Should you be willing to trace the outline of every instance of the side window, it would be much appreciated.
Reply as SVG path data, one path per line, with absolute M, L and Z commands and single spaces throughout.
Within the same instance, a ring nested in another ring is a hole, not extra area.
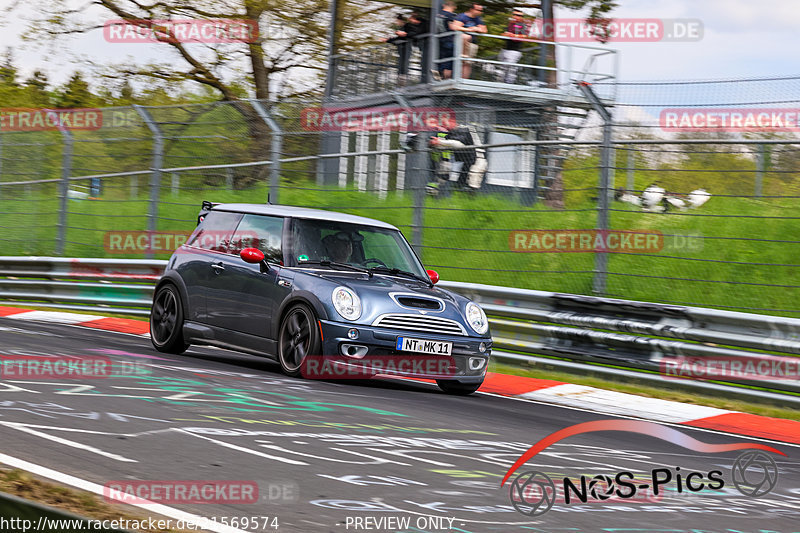
M 234 228 L 235 229 L 243 214 L 220 211 L 212 211 L 208 213 L 195 232 L 190 238 L 187 245 L 218 252 L 226 252 L 230 243 Z
M 233 235 L 229 253 L 238 254 L 242 249 L 252 247 L 261 250 L 269 262 L 282 263 L 282 251 L 281 242 L 284 218 L 268 216 L 247 214 L 242 219 Z

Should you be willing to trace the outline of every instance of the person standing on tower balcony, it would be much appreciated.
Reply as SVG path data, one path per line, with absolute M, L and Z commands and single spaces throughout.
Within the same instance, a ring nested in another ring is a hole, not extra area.
M 439 53 L 439 59 L 450 59 L 438 63 L 437 70 L 442 79 L 448 79 L 452 77 L 454 50 L 454 35 L 441 35 L 454 31 L 453 24 L 456 18 L 455 10 L 457 6 L 454 0 L 445 0 L 441 10 L 437 16 L 436 33 L 440 35 L 438 43 Z
M 412 49 L 412 45 L 408 34 L 409 30 L 413 30 L 403 14 L 398 14 L 394 22 L 396 28 L 394 37 L 388 38 L 382 38 L 380 41 L 393 44 L 397 47 L 398 59 L 397 65 L 398 73 L 398 84 L 404 85 L 407 79 L 409 63 Z
M 526 38 L 531 28 L 524 18 L 524 14 L 518 9 L 514 9 L 508 23 L 506 31 L 502 35 L 509 38 L 504 49 L 500 51 L 499 57 L 500 61 L 507 63 L 518 63 L 522 55 L 521 48 L 521 40 Z M 503 83 L 512 84 L 516 82 L 517 74 L 519 67 L 508 65 L 503 65 L 499 70 L 498 81 Z
M 465 12 L 459 15 L 452 24 L 453 30 L 465 32 L 462 37 L 464 41 L 463 46 L 464 53 L 461 56 L 470 58 L 476 57 L 478 50 L 477 37 L 471 33 L 487 33 L 487 28 L 481 16 L 484 10 L 482 5 L 475 3 Z M 472 66 L 471 62 L 464 61 L 462 67 L 462 78 L 470 78 Z

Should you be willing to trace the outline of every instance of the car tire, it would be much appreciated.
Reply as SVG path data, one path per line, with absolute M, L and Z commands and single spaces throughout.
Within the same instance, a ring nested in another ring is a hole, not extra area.
M 184 314 L 181 299 L 177 288 L 169 282 L 159 287 L 154 296 L 150 317 L 150 332 L 151 342 L 157 351 L 166 353 L 181 354 L 188 350 L 189 344 L 185 342 L 183 334 Z
M 484 382 L 470 383 L 463 383 L 452 380 L 435 380 L 440 389 L 446 393 L 456 395 L 468 395 L 477 391 Z
M 290 376 L 296 377 L 301 375 L 303 362 L 308 355 L 320 355 L 321 347 L 321 339 L 315 313 L 304 304 L 295 304 L 286 313 L 281 322 L 278 339 L 278 359 L 283 372 Z

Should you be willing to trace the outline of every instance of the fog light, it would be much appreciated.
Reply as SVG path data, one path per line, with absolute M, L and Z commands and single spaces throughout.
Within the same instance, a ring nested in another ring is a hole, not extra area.
M 347 337 L 352 340 L 355 340 L 359 338 L 359 332 L 357 329 L 353 328 L 347 331 Z
M 485 363 L 485 359 L 480 357 L 471 357 L 469 360 L 469 366 L 470 370 L 479 370 L 483 367 Z
M 358 359 L 362 359 L 367 354 L 368 350 L 366 346 L 350 344 L 341 344 L 341 351 L 342 355 L 349 357 Z
M 486 350 L 486 346 L 485 342 L 481 342 L 479 345 L 479 351 L 480 353 L 484 353 Z

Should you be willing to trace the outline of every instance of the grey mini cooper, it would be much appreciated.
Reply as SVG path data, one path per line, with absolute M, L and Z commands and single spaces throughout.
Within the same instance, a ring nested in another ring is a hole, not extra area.
M 466 395 L 477 390 L 483 381 L 492 349 L 488 322 L 482 309 L 465 297 L 434 287 L 439 278 L 435 271 L 426 271 L 411 246 L 397 228 L 381 221 L 333 212 L 267 204 L 203 204 L 195 231 L 171 257 L 155 291 L 150 321 L 151 341 L 158 351 L 181 354 L 192 344 L 213 345 L 277 359 L 286 375 L 327 378 L 386 375 L 434 379 L 445 392 Z

